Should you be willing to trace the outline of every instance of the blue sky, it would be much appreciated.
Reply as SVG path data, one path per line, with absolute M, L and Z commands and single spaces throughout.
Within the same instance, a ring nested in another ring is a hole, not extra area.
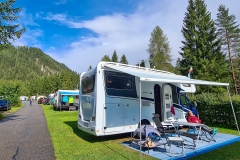
M 23 11 L 21 12 L 19 21 L 27 30 L 21 38 L 13 44 L 19 46 L 37 47 L 41 49 L 47 54 L 59 62 L 63 63 L 71 69 L 80 73 L 88 70 L 89 66 L 95 67 L 104 55 L 112 56 L 115 49 L 119 60 L 124 53 L 130 65 L 134 65 L 141 61 L 148 58 L 147 50 L 151 33 L 157 24 L 167 36 L 170 43 L 172 57 L 174 66 L 177 58 L 180 57 L 179 52 L 182 45 L 181 40 L 183 40 L 181 29 L 183 24 L 183 20 L 188 4 L 188 0 L 50 0 L 33 1 L 25 0 L 17 0 L 16 6 L 22 7 Z M 229 10 L 230 14 L 235 14 L 237 23 L 240 24 L 240 5 L 239 0 L 205 0 L 209 13 L 211 11 L 212 19 L 216 19 L 217 10 L 220 4 L 225 5 Z

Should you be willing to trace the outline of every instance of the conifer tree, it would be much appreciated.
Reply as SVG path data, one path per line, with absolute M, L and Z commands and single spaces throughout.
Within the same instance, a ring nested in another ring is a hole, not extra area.
M 88 69 L 88 71 L 92 69 L 92 68 L 91 64 Z
M 125 55 L 123 54 L 121 58 L 120 63 L 127 64 L 128 64 L 128 62 Z
M 151 34 L 151 37 L 149 41 L 150 42 L 148 46 L 147 52 L 149 53 L 150 67 L 167 71 L 172 71 L 173 73 L 174 69 L 173 66 L 171 64 L 171 53 L 170 55 L 171 50 L 167 36 L 163 33 L 162 29 L 158 26 L 156 26 Z
M 114 50 L 111 61 L 114 62 L 118 62 L 118 57 L 116 51 Z
M 20 24 L 15 24 L 13 23 L 19 19 L 18 13 L 22 10 L 21 9 L 20 7 L 15 8 L 13 7 L 16 2 L 16 0 L 6 0 L 6 2 L 0 2 L 0 50 L 4 48 L 10 44 L 9 40 L 16 40 L 16 38 L 20 38 L 23 33 L 25 32 L 25 28 L 19 29 L 18 31 L 18 29 L 20 26 Z
M 228 72 L 227 68 L 226 57 L 221 51 L 221 43 L 217 37 L 216 27 L 214 26 L 214 22 L 211 18 L 211 14 L 207 10 L 206 3 L 205 5 L 204 0 L 189 0 L 189 4 L 187 8 L 183 22 L 182 32 L 184 39 L 182 42 L 183 44 L 180 54 L 182 57 L 179 63 L 179 67 L 180 71 L 183 75 L 188 75 L 189 70 L 192 65 L 194 71 L 192 77 L 196 79 L 208 80 L 213 81 L 224 82 L 229 81 L 228 76 Z M 219 88 L 210 87 L 206 87 L 202 86 L 200 92 L 209 91 L 215 91 L 217 92 Z
M 101 61 L 110 62 L 111 62 L 111 60 L 109 56 L 108 55 L 104 55 L 104 56 L 101 60 Z
M 239 54 L 240 42 L 240 32 L 239 25 L 236 24 L 235 17 L 234 15 L 229 15 L 229 9 L 224 6 L 225 5 L 220 5 L 218 9 L 219 12 L 217 14 L 216 25 L 218 28 L 218 36 L 221 41 L 222 45 L 222 48 L 223 52 L 227 53 L 229 57 L 229 59 L 231 70 L 234 89 L 236 95 L 238 93 L 237 88 L 237 86 L 235 74 L 233 62 L 233 58 L 237 55 Z

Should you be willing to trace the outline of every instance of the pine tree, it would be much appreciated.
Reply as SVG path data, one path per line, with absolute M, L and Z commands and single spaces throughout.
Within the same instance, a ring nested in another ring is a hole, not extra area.
M 88 69 L 88 71 L 92 69 L 92 68 L 91 64 Z
M 238 94 L 240 93 L 239 90 L 240 92 L 240 54 L 235 58 L 233 60 L 234 71 L 235 75 L 237 88 Z
M 233 58 L 237 55 L 239 54 L 240 40 L 240 32 L 239 25 L 236 25 L 235 18 L 235 16 L 233 15 L 229 15 L 229 9 L 224 6 L 225 5 L 220 5 L 218 9 L 219 12 L 217 14 L 216 25 L 218 28 L 218 36 L 222 43 L 222 48 L 223 52 L 227 53 L 229 57 L 229 59 L 231 70 L 234 89 L 236 95 L 238 93 L 236 80 L 234 68 L 233 63 Z
M 125 55 L 123 54 L 121 58 L 120 63 L 127 64 L 128 64 L 128 62 Z
M 151 37 L 149 41 L 150 42 L 147 51 L 149 53 L 150 67 L 151 65 L 151 69 L 154 65 L 156 69 L 159 69 L 167 71 L 172 71 L 173 73 L 174 69 L 173 66 L 171 64 L 171 55 L 170 53 L 171 51 L 169 43 L 167 36 L 163 33 L 162 29 L 158 26 L 156 26 L 151 34 Z
M 116 51 L 114 50 L 111 61 L 114 62 L 118 62 L 118 57 Z
M 108 55 L 104 55 L 104 56 L 101 60 L 101 61 L 110 62 L 111 62 L 111 60 Z
M 18 20 L 20 16 L 16 15 L 21 11 L 21 8 L 20 7 L 16 8 L 13 8 L 13 7 L 16 2 L 16 0 L 6 0 L 6 2 L 0 2 L 0 50 L 4 48 L 10 44 L 9 39 L 14 40 L 16 40 L 16 38 L 20 38 L 23 33 L 25 32 L 25 28 L 24 28 L 17 30 L 20 26 L 20 24 L 13 24 L 13 22 Z
M 182 32 L 184 39 L 180 54 L 182 57 L 179 63 L 179 67 L 180 71 L 183 75 L 188 75 L 189 69 L 192 65 L 194 71 L 192 77 L 196 79 L 200 79 L 213 81 L 217 81 L 224 82 L 229 81 L 228 76 L 228 72 L 227 68 L 226 57 L 221 51 L 221 43 L 217 37 L 216 27 L 214 26 L 214 22 L 211 18 L 211 14 L 207 10 L 206 3 L 205 5 L 204 0 L 189 0 L 189 4 L 187 8 L 183 22 Z M 210 87 L 205 88 L 203 85 L 199 91 L 219 91 L 219 86 L 218 88 Z

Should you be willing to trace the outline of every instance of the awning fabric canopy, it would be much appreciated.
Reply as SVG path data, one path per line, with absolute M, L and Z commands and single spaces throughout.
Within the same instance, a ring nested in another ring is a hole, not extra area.
M 60 90 L 59 91 L 61 95 L 79 95 L 79 91 L 78 90 L 74 91 Z
M 158 70 L 143 67 L 133 66 L 126 65 L 117 63 L 106 63 L 101 67 L 104 67 L 110 70 L 124 72 L 122 73 L 127 73 L 131 75 L 136 76 L 140 78 L 139 87 L 139 108 L 140 112 L 139 114 L 139 118 L 142 119 L 142 110 L 141 112 L 142 101 L 140 100 L 141 96 L 141 82 L 148 82 L 146 81 L 153 82 L 159 82 L 174 83 L 179 84 L 179 83 L 183 84 L 184 83 L 202 85 L 221 86 L 226 86 L 227 88 L 230 101 L 235 121 L 239 135 L 240 135 L 240 133 L 236 117 L 231 98 L 229 90 L 229 83 L 223 83 L 208 81 L 201 80 L 191 79 L 185 76 L 177 75 L 169 72 Z M 142 151 L 141 145 L 140 146 L 140 155 Z M 140 129 L 141 127 L 141 120 L 140 122 Z M 141 133 L 140 135 L 140 142 L 141 140 Z
M 158 70 L 147 68 L 135 66 L 131 66 L 115 64 L 105 64 L 104 67 L 117 71 L 118 71 L 130 74 L 134 76 L 136 76 L 140 78 L 140 81 L 158 82 L 177 83 L 185 83 L 202 85 L 221 86 L 229 86 L 229 83 L 223 83 L 208 81 L 193 79 L 187 78 L 189 77 L 174 74 L 169 72 Z

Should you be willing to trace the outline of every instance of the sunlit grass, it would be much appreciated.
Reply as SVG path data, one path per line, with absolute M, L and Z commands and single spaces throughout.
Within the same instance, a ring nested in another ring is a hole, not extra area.
M 54 148 L 55 155 L 58 160 L 86 160 L 110 160 L 127 159 L 132 160 L 141 158 L 139 152 L 135 151 L 120 144 L 120 143 L 131 139 L 126 136 L 131 136 L 124 134 L 112 136 L 97 137 L 84 132 L 78 129 L 77 125 L 77 121 L 78 115 L 77 111 L 54 111 L 51 107 L 43 105 L 43 109 L 47 120 L 48 127 L 53 144 Z M 156 159 L 155 158 L 142 154 L 143 159 L 150 160 Z
M 196 157 L 190 158 L 190 160 L 213 160 L 211 159 L 218 160 L 240 160 L 240 154 L 239 150 L 240 146 L 240 141 L 239 140 L 238 142 L 228 145 L 212 151 Z
M 86 160 L 112 160 L 125 159 L 129 160 L 140 159 L 140 153 L 120 144 L 122 142 L 130 140 L 127 136 L 131 135 L 124 134 L 111 136 L 97 137 L 84 132 L 78 129 L 77 125 L 77 121 L 78 115 L 77 111 L 55 111 L 49 106 L 44 105 L 43 108 L 47 121 L 49 130 L 53 144 L 54 148 L 55 155 L 58 160 Z M 226 146 L 205 154 L 192 158 L 192 160 L 203 159 L 240 159 L 240 153 L 238 148 L 240 148 L 240 142 L 238 142 L 233 144 Z M 219 132 L 224 133 L 233 134 L 237 135 L 239 133 L 234 130 L 219 128 Z M 142 154 L 144 160 L 151 160 L 155 159 L 155 158 Z

